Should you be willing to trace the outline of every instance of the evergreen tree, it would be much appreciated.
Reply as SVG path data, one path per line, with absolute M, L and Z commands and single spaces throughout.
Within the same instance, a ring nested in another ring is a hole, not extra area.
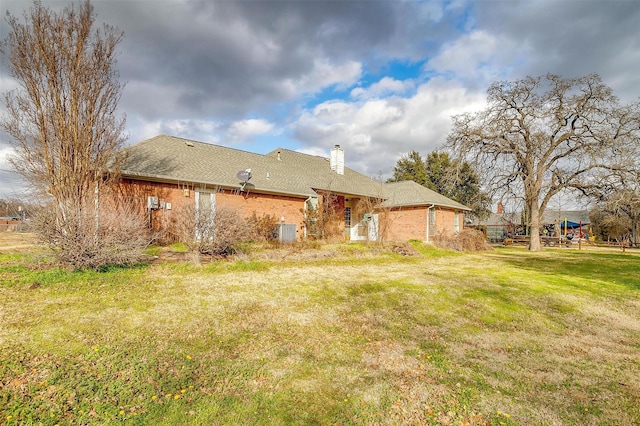
M 426 186 L 432 189 L 427 173 L 426 165 L 418 151 L 412 151 L 411 152 L 401 157 L 394 168 L 394 176 L 386 181 L 389 182 L 397 182 L 409 180 L 412 180 L 421 185 Z
M 488 207 L 491 201 L 490 197 L 482 191 L 478 174 L 468 162 L 459 162 L 451 159 L 449 153 L 438 151 L 434 151 L 428 154 L 425 161 L 416 150 L 402 156 L 394 168 L 394 176 L 388 182 L 411 180 L 471 208 L 473 215 L 479 218 L 486 217 L 489 212 Z

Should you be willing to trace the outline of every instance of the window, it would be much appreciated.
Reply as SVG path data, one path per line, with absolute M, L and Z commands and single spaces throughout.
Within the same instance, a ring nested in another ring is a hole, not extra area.
M 213 222 L 215 217 L 215 211 L 216 195 L 214 192 L 202 191 L 195 191 L 195 230 L 197 239 L 207 240 L 213 238 L 214 228 Z
M 346 228 L 350 228 L 351 226 L 351 208 L 349 207 L 345 207 L 344 214 L 345 229 Z
M 208 192 L 202 191 L 197 191 L 196 196 L 196 210 L 204 214 L 210 214 L 215 211 L 215 193 Z
M 434 232 L 435 231 L 436 221 L 436 212 L 435 207 L 431 207 L 430 209 L 429 207 L 429 225 L 431 232 Z
M 459 212 L 456 211 L 454 214 L 454 233 L 457 234 L 460 232 L 460 216 Z

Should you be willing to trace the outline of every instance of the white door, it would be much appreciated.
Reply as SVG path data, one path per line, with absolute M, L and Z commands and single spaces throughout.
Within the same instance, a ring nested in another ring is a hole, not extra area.
M 195 226 L 196 238 L 201 239 L 213 239 L 214 222 L 215 212 L 215 205 L 216 201 L 214 192 L 204 191 L 195 191 Z

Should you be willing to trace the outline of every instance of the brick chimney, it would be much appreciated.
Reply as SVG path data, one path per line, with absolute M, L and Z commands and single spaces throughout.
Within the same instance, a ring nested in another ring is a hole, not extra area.
M 335 145 L 331 150 L 330 159 L 330 164 L 331 170 L 333 170 L 340 175 L 344 175 L 344 151 L 339 145 Z

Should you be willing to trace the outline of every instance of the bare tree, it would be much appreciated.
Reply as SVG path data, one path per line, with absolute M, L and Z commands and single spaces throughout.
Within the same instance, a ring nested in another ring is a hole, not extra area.
M 640 137 L 636 136 L 628 148 L 614 152 L 615 161 L 611 162 L 618 166 L 607 173 L 600 173 L 594 176 L 592 184 L 584 187 L 581 192 L 587 200 L 595 202 L 595 213 L 601 224 L 610 229 L 620 229 L 626 227 L 631 244 L 638 246 L 640 237 Z M 626 117 L 633 117 L 635 108 L 636 123 L 640 123 L 640 119 L 637 118 L 640 108 L 632 106 L 628 107 L 624 113 Z
M 10 163 L 39 193 L 52 199 L 53 234 L 64 235 L 73 241 L 91 237 L 97 245 L 100 234 L 98 195 L 102 187 L 111 181 L 109 171 L 118 170 L 117 153 L 126 139 L 123 134 L 125 119 L 116 112 L 122 89 L 116 68 L 116 49 L 122 38 L 123 34 L 107 24 L 94 31 L 95 16 L 90 1 L 86 0 L 76 7 L 72 5 L 57 14 L 36 0 L 22 22 L 8 13 L 6 18 L 10 31 L 2 46 L 2 52 L 7 62 L 9 71 L 19 88 L 4 94 L 7 110 L 0 125 L 12 137 L 17 153 Z M 94 224 L 92 228 L 87 226 L 87 220 Z M 73 246 L 64 246 L 69 250 L 74 250 Z
M 617 172 L 603 178 L 600 186 L 586 189 L 585 193 L 590 199 L 595 200 L 595 208 L 592 212 L 599 228 L 611 230 L 616 228 L 616 232 L 607 232 L 611 235 L 616 235 L 616 239 L 622 238 L 621 236 L 626 235 L 632 245 L 638 246 L 640 235 L 640 169 L 630 170 Z M 635 165 L 640 162 L 640 156 L 637 156 Z
M 531 237 L 529 249 L 536 251 L 542 248 L 538 236 L 541 229 L 541 218 L 551 199 L 562 190 L 579 190 L 596 187 L 600 184 L 594 177 L 598 171 L 604 173 L 629 166 L 615 162 L 633 141 L 638 132 L 638 104 L 621 106 L 609 87 L 604 84 L 598 75 L 593 74 L 584 77 L 567 79 L 554 75 L 534 78 L 530 77 L 512 82 L 496 82 L 488 88 L 487 109 L 474 114 L 469 113 L 453 117 L 453 127 L 448 139 L 449 146 L 461 157 L 474 162 L 478 171 L 483 172 L 485 180 L 497 198 L 515 196 L 524 198 L 524 215 L 527 219 Z

